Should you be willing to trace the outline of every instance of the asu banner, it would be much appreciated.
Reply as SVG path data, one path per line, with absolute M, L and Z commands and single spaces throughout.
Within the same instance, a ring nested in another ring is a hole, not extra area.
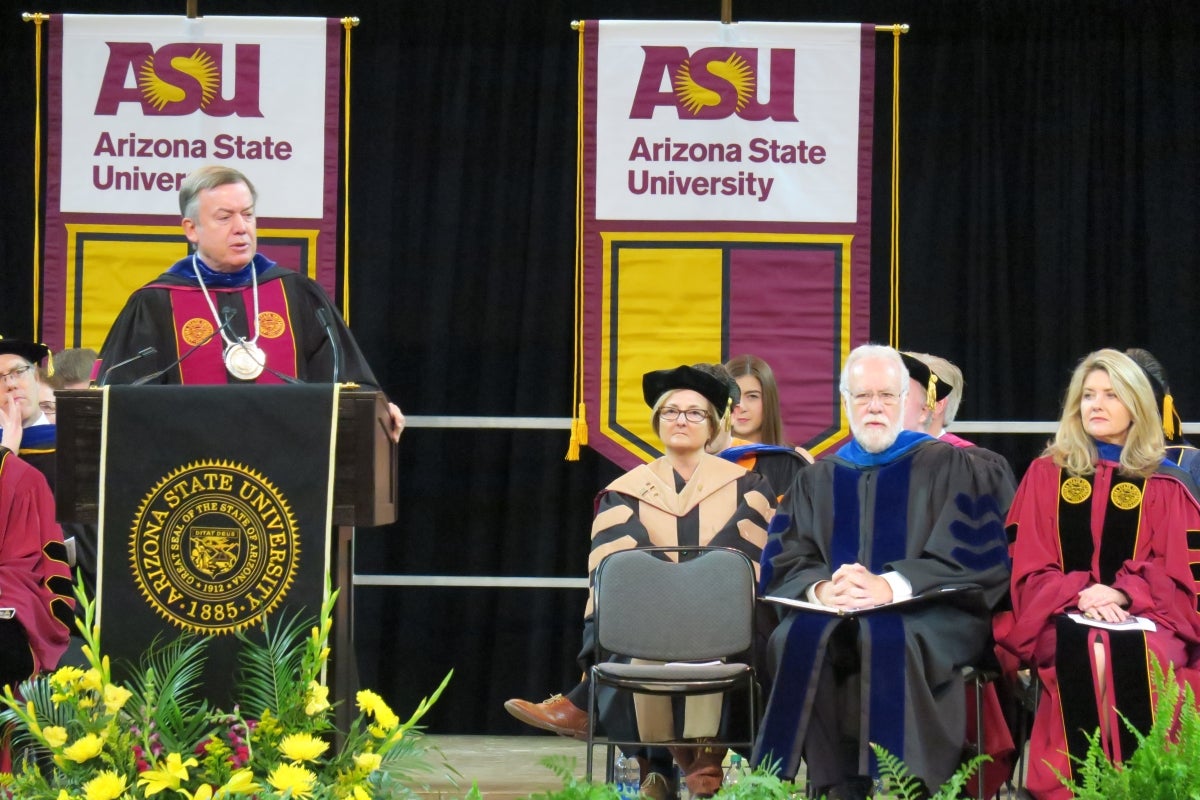
M 185 175 L 203 164 L 222 164 L 241 170 L 258 189 L 258 250 L 281 265 L 305 272 L 333 295 L 336 288 L 336 231 L 340 58 L 340 21 L 315 18 L 205 17 L 63 15 L 51 17 L 47 202 L 41 338 L 52 346 L 100 346 L 111 323 L 132 291 L 157 276 L 188 251 L 179 223 L 178 189 Z
M 257 386 L 122 386 L 106 388 L 102 414 L 101 488 L 97 598 L 97 619 L 108 651 L 133 662 L 158 635 L 170 639 L 186 632 L 213 637 L 207 652 L 210 677 L 233 673 L 234 633 L 297 613 L 313 617 L 325 598 L 325 580 L 330 564 L 329 544 L 337 388 L 328 385 Z M 208 682 L 219 689 L 229 681 L 215 678 Z
M 642 373 L 686 363 L 717 362 L 748 352 L 768 361 L 778 379 L 788 437 L 818 453 L 846 436 L 837 387 L 842 360 L 868 336 L 874 28 L 855 24 L 819 24 L 588 21 L 583 24 L 581 144 L 583 295 L 583 389 L 591 446 L 625 468 L 658 456 L 661 448 L 640 391 Z

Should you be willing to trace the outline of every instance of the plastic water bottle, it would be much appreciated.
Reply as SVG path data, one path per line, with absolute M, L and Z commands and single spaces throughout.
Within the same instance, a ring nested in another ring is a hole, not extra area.
M 731 752 L 729 756 L 727 768 L 722 780 L 723 787 L 731 786 L 737 783 L 747 772 L 747 767 L 740 754 Z
M 676 767 L 676 781 L 678 789 L 677 794 L 678 800 L 692 800 L 690 791 L 687 785 L 685 773 L 682 768 Z
M 614 776 L 618 792 L 622 800 L 637 800 L 640 796 L 640 770 L 636 758 L 627 756 L 618 748 L 614 765 Z

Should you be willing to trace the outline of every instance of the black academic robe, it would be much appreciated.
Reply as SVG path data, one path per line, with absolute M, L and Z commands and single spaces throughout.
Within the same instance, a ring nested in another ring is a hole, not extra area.
M 224 370 L 221 360 L 225 344 L 217 327 L 229 316 L 227 335 L 250 339 L 255 335 L 253 289 L 249 282 L 232 290 L 210 285 L 209 292 L 218 312 L 215 320 L 201 296 L 199 285 L 184 271 L 174 268 L 132 294 L 109 331 L 100 353 L 100 374 L 107 384 L 126 384 L 162 369 L 168 370 L 152 383 L 216 383 L 220 380 L 186 380 L 185 373 L 208 363 L 208 373 L 230 383 L 241 383 Z M 304 382 L 331 382 L 334 370 L 334 348 L 316 312 L 323 308 L 339 347 L 339 380 L 358 383 L 370 391 L 380 387 L 348 328 L 322 288 L 306 275 L 275 265 L 260 255 L 255 256 L 260 295 L 266 295 L 268 286 L 277 281 L 284 300 L 268 312 L 261 307 L 265 297 L 260 296 L 260 345 L 280 346 L 284 341 L 294 353 L 268 358 L 268 367 Z M 187 295 L 190 308 L 201 310 L 195 317 L 203 326 L 202 332 L 215 334 L 191 354 L 187 337 L 177 335 L 176 324 L 182 326 L 187 320 L 176 320 L 175 302 Z M 150 345 L 158 352 L 121 367 L 107 371 Z M 174 361 L 186 356 L 186 366 L 167 369 Z M 258 381 L 279 381 L 267 371 Z
M 1010 572 L 1003 518 L 1012 493 L 962 449 L 907 430 L 887 452 L 869 455 L 853 442 L 801 472 L 775 517 L 766 589 L 769 594 L 803 600 L 809 588 L 844 564 L 858 562 L 877 575 L 894 570 L 908 580 L 915 596 L 955 585 L 975 584 L 981 590 L 956 596 L 963 602 L 934 601 L 887 607 L 853 618 L 794 610 L 785 611 L 767 649 L 774 680 L 754 759 L 780 759 L 784 776 L 796 775 L 802 755 L 814 784 L 833 784 L 878 769 L 867 742 L 880 743 L 933 788 L 944 782 L 958 765 L 964 739 L 965 707 L 961 666 L 978 662 L 989 640 L 990 609 L 1005 593 Z M 841 736 L 857 736 L 859 747 L 853 758 L 842 755 Z

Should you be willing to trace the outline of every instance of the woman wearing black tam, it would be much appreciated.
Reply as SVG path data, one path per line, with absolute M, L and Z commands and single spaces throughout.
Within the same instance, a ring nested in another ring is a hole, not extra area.
M 649 373 L 643 376 L 643 395 L 652 410 L 651 423 L 665 447 L 665 455 L 616 479 L 598 495 L 591 537 L 589 576 L 607 554 L 618 550 L 657 546 L 724 546 L 743 551 L 757 567 L 775 503 L 774 493 L 762 477 L 705 451 L 705 447 L 727 427 L 734 400 L 727 385 L 716 377 L 687 365 Z M 526 723 L 564 735 L 586 738 L 588 685 L 585 680 L 568 693 L 537 703 L 516 699 L 506 702 L 505 709 Z M 694 750 L 681 748 L 676 753 L 693 797 L 711 796 L 720 788 L 723 747 Z M 639 756 L 643 794 L 655 798 L 674 797 L 670 760 L 654 757 Z M 640 707 L 636 721 L 645 742 L 676 738 L 670 709 Z M 682 737 L 696 738 L 715 735 L 720 715 L 720 698 L 702 714 L 694 704 L 687 706 Z M 603 707 L 600 712 L 606 727 L 631 729 L 635 723 L 632 705 Z M 578 660 L 586 675 L 593 657 L 592 599 L 590 595 L 585 612 L 583 644 Z

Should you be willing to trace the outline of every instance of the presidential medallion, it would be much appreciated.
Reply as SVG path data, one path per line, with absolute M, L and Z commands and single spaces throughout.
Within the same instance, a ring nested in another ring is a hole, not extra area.
M 254 380 L 262 374 L 266 360 L 266 356 L 262 349 L 252 342 L 242 340 L 228 346 L 224 353 L 224 360 L 227 370 L 233 377 L 243 380 Z

